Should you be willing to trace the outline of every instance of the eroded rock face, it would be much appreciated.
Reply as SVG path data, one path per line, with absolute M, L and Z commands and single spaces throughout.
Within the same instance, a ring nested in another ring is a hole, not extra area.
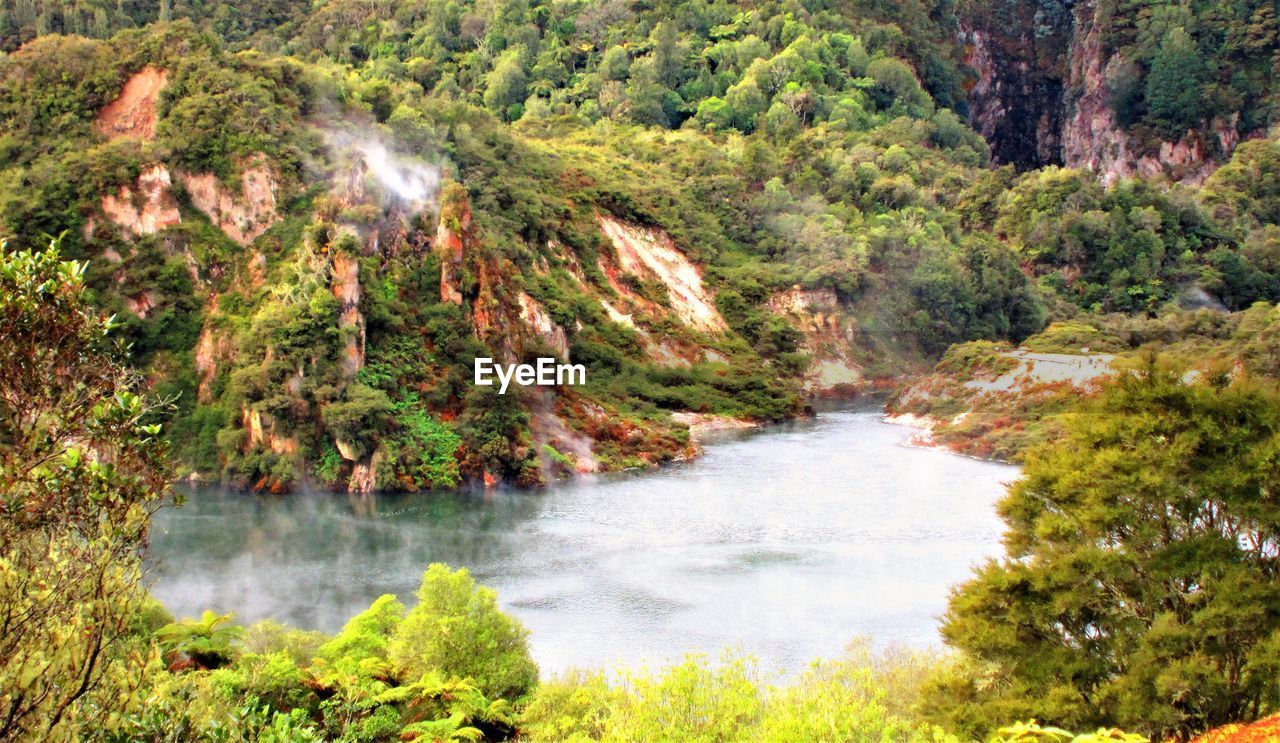
M 364 366 L 366 335 L 364 319 L 359 309 L 361 290 L 359 279 L 359 262 L 357 258 L 344 252 L 340 252 L 334 255 L 332 269 L 332 292 L 341 304 L 338 326 L 342 329 L 351 328 L 347 336 L 342 364 L 344 372 L 349 376 L 353 376 Z
M 473 230 L 469 203 L 462 189 L 450 188 L 444 200 L 433 246 L 441 262 L 441 301 L 469 307 L 472 326 L 477 337 L 493 349 L 498 357 L 509 363 L 538 344 L 548 347 L 563 360 L 569 358 L 569 338 L 566 329 L 557 324 L 543 304 L 509 280 L 520 272 L 512 263 L 482 249 Z M 464 288 L 460 281 L 467 270 L 476 278 L 472 286 Z
M 715 306 L 711 296 L 704 286 L 701 272 L 674 244 L 670 237 L 661 231 L 634 226 L 607 215 L 596 215 L 602 231 L 615 247 L 620 270 L 637 277 L 655 279 L 666 287 L 671 306 L 685 325 L 704 332 L 717 332 L 727 330 L 727 325 Z
M 195 366 L 200 378 L 197 390 L 197 400 L 202 403 L 212 402 L 211 386 L 218 370 L 219 363 L 226 361 L 232 352 L 232 345 L 224 334 L 215 332 L 206 319 L 194 351 Z
M 544 306 L 525 292 L 520 292 L 518 298 L 520 319 L 531 330 L 562 359 L 569 359 L 569 344 L 566 331 L 554 321 Z
M 1120 64 L 1119 58 L 1105 48 L 1103 35 L 1111 12 L 1092 0 L 1056 6 L 1052 13 L 1045 4 L 995 0 L 993 7 L 966 21 L 963 29 L 967 62 L 978 78 L 969 90 L 970 122 L 992 146 L 993 161 L 1028 169 L 1057 164 L 1095 172 L 1107 185 L 1124 176 L 1160 177 L 1193 185 L 1200 183 L 1228 157 L 1240 139 L 1238 116 L 1210 121 L 1206 129 L 1189 131 L 1175 141 L 1140 143 L 1120 126 L 1110 105 L 1109 66 Z
M 368 461 L 354 463 L 348 484 L 348 492 L 355 494 L 367 495 L 375 492 L 377 488 L 377 471 L 383 458 L 381 450 L 375 452 Z
M 566 401 L 557 402 L 548 390 L 529 398 L 530 412 L 530 431 L 538 450 L 543 471 L 550 473 L 564 468 L 564 463 L 553 461 L 553 455 L 544 447 L 549 447 L 562 456 L 571 460 L 573 473 L 586 474 L 598 472 L 601 467 L 594 453 L 594 442 L 589 436 L 568 426 L 556 410 L 557 406 L 570 406 Z M 578 417 L 585 417 L 582 411 L 578 411 Z
M 464 267 L 465 251 L 465 239 L 469 236 L 472 220 L 469 202 L 464 198 L 456 197 L 442 205 L 434 246 L 441 259 L 441 301 L 461 306 L 463 299 L 461 284 L 461 275 Z
M 1104 183 L 1120 175 L 1127 175 L 1132 156 L 1128 151 L 1128 139 L 1116 126 L 1114 114 L 1107 102 L 1110 94 L 1106 86 L 1105 61 L 1102 54 L 1101 35 L 1096 26 L 1092 26 L 1077 38 L 1070 56 L 1070 81 L 1079 93 L 1071 105 L 1071 112 L 1065 123 L 1063 146 L 1063 160 L 1069 167 L 1088 169 L 1103 176 Z M 1088 9 L 1082 8 L 1082 12 L 1089 13 Z
M 977 72 L 977 80 L 969 91 L 970 123 L 992 147 L 992 160 L 997 164 L 1013 164 L 1022 170 L 1061 163 L 1060 136 L 1063 86 L 1061 78 L 1038 64 L 1034 45 L 1021 43 L 1027 31 L 1019 27 L 999 29 L 965 28 L 966 63 Z M 1019 14 L 1020 23 L 1031 23 Z
M 102 212 L 128 237 L 152 235 L 168 227 L 181 222 L 181 217 L 171 191 L 171 178 L 169 170 L 161 164 L 154 164 L 141 171 L 134 185 L 122 185 L 117 193 L 104 195 L 101 201 Z
M 248 451 L 260 447 L 265 448 L 278 455 L 292 455 L 297 453 L 297 442 L 293 437 L 276 435 L 275 422 L 268 417 L 264 417 L 261 412 L 255 409 L 246 407 L 242 411 L 241 421 L 242 427 L 247 433 L 246 447 Z
M 148 140 L 154 139 L 156 127 L 156 104 L 160 93 L 168 84 L 168 72 L 148 65 L 130 78 L 124 86 L 119 96 L 100 112 L 94 128 L 111 139 L 126 137 Z
M 241 173 L 240 194 L 234 194 L 211 173 L 198 174 L 178 173 L 179 177 L 189 194 L 193 205 L 202 212 L 229 237 L 241 245 L 248 246 L 280 219 L 277 211 L 278 183 L 264 155 L 249 159 Z
M 156 292 L 149 290 L 130 297 L 126 297 L 125 303 L 130 312 L 142 319 L 146 319 L 157 305 L 157 301 L 158 297 Z
M 1118 179 L 1140 175 L 1147 178 L 1163 177 L 1192 185 L 1199 185 L 1238 144 L 1238 114 L 1230 120 L 1218 119 L 1212 122 L 1212 131 L 1217 140 L 1212 148 L 1196 130 L 1189 131 L 1177 141 L 1162 141 L 1154 152 L 1142 152 L 1140 146 L 1118 124 L 1108 101 L 1111 95 L 1106 67 L 1118 60 L 1105 57 L 1096 1 L 1082 2 L 1076 9 L 1076 32 L 1071 49 L 1067 89 L 1076 93 L 1063 103 L 1067 113 L 1062 132 L 1062 161 L 1068 167 L 1086 169 L 1098 174 L 1103 183 L 1109 185 Z
M 799 285 L 775 294 L 768 300 L 767 307 L 774 313 L 786 318 L 791 325 L 801 332 L 811 362 L 805 376 L 805 389 L 814 395 L 833 396 L 855 394 L 868 384 L 861 366 L 849 354 L 854 344 L 853 329 L 855 321 L 841 306 L 835 291 L 831 289 L 805 289 Z

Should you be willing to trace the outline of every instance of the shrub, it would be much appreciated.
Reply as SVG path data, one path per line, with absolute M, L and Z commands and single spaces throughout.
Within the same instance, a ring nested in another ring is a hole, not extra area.
M 388 648 L 388 656 L 403 679 L 414 680 L 434 670 L 451 677 L 470 679 L 486 697 L 514 699 L 530 692 L 537 679 L 537 669 L 529 653 L 528 632 L 519 622 L 498 610 L 495 591 L 477 585 L 466 570 L 451 571 L 446 565 L 435 563 L 428 568 L 416 596 L 420 603 L 413 608 L 395 630 Z
M 392 594 L 384 594 L 375 600 L 369 608 L 349 620 L 338 634 L 318 649 L 317 656 L 332 663 L 347 662 L 360 662 L 366 659 L 386 659 L 389 638 L 404 618 L 405 606 Z
M 779 686 L 768 684 L 752 659 L 728 652 L 716 665 L 698 654 L 651 674 L 648 670 L 624 671 L 614 684 L 601 672 L 573 671 L 541 684 L 521 715 L 521 737 L 533 741 L 620 741 L 643 740 L 786 742 L 808 740 L 873 741 L 956 741 L 938 728 L 919 724 L 908 711 L 918 700 L 919 684 L 936 659 L 924 654 L 896 654 L 873 657 L 864 644 L 854 644 L 846 658 L 815 664 L 792 684 Z
M 198 667 L 212 669 L 224 666 L 233 659 L 235 652 L 234 645 L 244 633 L 243 627 L 231 624 L 232 614 L 219 615 L 206 609 L 198 620 L 189 618 L 162 627 L 155 633 L 173 665 L 193 664 Z

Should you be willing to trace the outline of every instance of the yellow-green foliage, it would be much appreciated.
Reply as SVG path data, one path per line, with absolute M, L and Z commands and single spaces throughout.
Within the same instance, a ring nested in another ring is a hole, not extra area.
M 332 638 L 264 622 L 245 630 L 226 624 L 227 618 L 207 611 L 201 619 L 172 624 L 155 633 L 154 640 L 170 649 L 168 669 L 155 656 L 145 673 L 138 674 L 140 704 L 120 721 L 121 735 L 128 740 L 327 740 L 372 741 L 424 736 L 429 740 L 505 738 L 515 725 L 514 695 L 504 699 L 485 691 L 500 686 L 522 693 L 534 683 L 536 668 L 528 657 L 523 628 L 497 610 L 492 591 L 476 586 L 466 573 L 435 564 L 427 573 L 418 599 L 428 608 L 408 613 L 395 596 L 383 595 Z M 396 664 L 388 661 L 388 647 L 396 648 Z
M 955 741 L 939 729 L 918 724 L 908 710 L 915 702 L 920 658 L 899 655 L 897 670 L 855 649 L 847 659 L 816 663 L 790 683 L 773 684 L 751 659 L 730 653 L 714 664 L 704 656 L 688 656 L 683 662 L 651 672 L 646 669 L 619 671 L 614 681 L 601 672 L 574 671 L 541 684 L 520 719 L 522 736 L 532 741 L 766 741 L 780 743 L 803 740 L 876 741 Z
M 978 661 L 980 675 L 938 684 L 933 711 L 979 733 L 1015 717 L 1033 716 L 1077 727 L 1119 724 L 1155 737 L 1189 738 L 1198 732 L 1270 710 L 1280 698 L 1280 598 L 1275 571 L 1275 527 L 1280 517 L 1273 491 L 1280 456 L 1280 397 L 1273 386 L 1224 373 L 1186 381 L 1186 369 L 1151 357 L 1139 371 L 1121 373 L 1084 407 L 1064 417 L 1064 433 L 1030 453 L 1022 478 L 997 506 L 1006 525 L 1004 558 L 988 562 L 954 592 L 942 628 L 943 637 Z
M 1119 743 L 1147 743 L 1148 739 L 1144 736 L 1134 733 L 1129 733 L 1113 728 L 1100 728 L 1093 732 L 1077 735 L 1060 728 L 1040 725 L 1034 720 L 1026 722 L 1020 722 L 999 729 L 990 739 L 991 743 L 1101 743 L 1112 741 Z
M 137 688 L 153 650 L 134 635 L 155 617 L 141 584 L 139 552 L 145 541 L 151 511 L 167 491 L 160 426 L 150 422 L 157 410 L 138 394 L 142 381 L 122 365 L 123 351 L 114 345 L 112 320 L 94 311 L 85 297 L 83 264 L 62 261 L 56 241 L 43 253 L 11 252 L 0 242 L 0 468 L 0 740 L 74 740 L 93 730 L 114 729 L 139 700 Z
M 229 661 L 234 655 L 233 643 L 243 634 L 243 628 L 229 623 L 233 614 L 220 615 L 206 609 L 198 620 L 187 618 L 162 627 L 155 632 L 155 637 L 172 662 L 192 662 L 204 668 L 217 668 Z
M 403 618 L 406 607 L 392 595 L 384 594 L 374 601 L 370 608 L 350 619 L 337 636 L 319 647 L 317 657 L 330 663 L 349 662 L 360 662 L 370 659 L 382 660 L 386 658 L 386 648 L 391 634 Z
M 1022 345 L 1026 350 L 1043 353 L 1079 354 L 1084 353 L 1106 353 L 1123 349 L 1123 343 L 1113 335 L 1085 322 L 1073 321 L 1054 322 L 1039 333 L 1025 340 Z
M 529 654 L 527 630 L 518 621 L 498 610 L 495 591 L 477 585 L 464 568 L 453 572 L 445 565 L 437 563 L 430 566 L 417 593 L 418 603 L 397 626 L 387 649 L 388 657 L 401 678 L 412 681 L 431 671 L 438 671 L 450 676 L 472 679 L 478 689 L 490 697 L 514 699 L 528 692 L 537 681 L 537 669 Z
M 248 653 L 284 652 L 298 665 L 304 665 L 317 655 L 319 649 L 326 640 L 326 636 L 322 632 L 292 628 L 273 620 L 263 620 L 249 626 L 241 637 L 240 646 Z
M 978 340 L 954 345 L 948 349 L 934 369 L 938 372 L 968 379 L 994 379 L 1016 366 L 1017 361 L 1005 355 L 1013 348 L 1007 343 Z

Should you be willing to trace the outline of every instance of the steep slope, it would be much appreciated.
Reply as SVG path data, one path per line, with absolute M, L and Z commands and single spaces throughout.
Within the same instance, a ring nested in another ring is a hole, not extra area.
M 62 192 L 10 204 L 4 221 L 16 232 L 39 228 L 30 216 L 50 205 L 78 214 L 82 227 L 65 238 L 66 249 L 90 258 L 104 303 L 119 307 L 158 394 L 177 396 L 180 455 L 193 477 L 219 476 L 257 489 L 288 490 L 305 479 L 358 491 L 452 486 L 466 480 L 534 484 L 559 476 L 650 464 L 695 453 L 684 425 L 669 414 L 680 409 L 766 420 L 799 413 L 798 384 L 770 374 L 766 361 L 729 328 L 700 267 L 663 228 L 610 214 L 608 204 L 579 187 L 571 207 L 547 187 L 562 166 L 502 133 L 488 115 L 448 102 L 426 109 L 440 127 L 436 142 L 462 148 L 454 160 L 408 154 L 392 133 L 358 109 L 308 116 L 286 92 L 297 67 L 243 63 L 196 46 L 179 30 L 175 51 L 121 60 L 118 87 L 83 99 L 84 140 L 94 174 L 69 204 Z M 470 384 L 472 358 L 488 355 L 512 364 L 542 355 L 588 363 L 586 387 L 514 390 L 506 397 Z M 264 102 L 241 95 L 265 77 L 283 94 L 264 108 L 282 132 L 276 138 L 180 128 L 175 121 L 197 110 L 235 120 Z M 230 110 L 210 109 L 201 97 L 221 68 L 242 75 Z M 19 52 L 10 82 L 63 49 L 60 42 Z M 509 149 L 505 163 L 472 147 L 472 131 Z M 492 198 L 542 209 L 513 224 Z M 73 150 L 46 159 L 64 165 L 80 156 Z M 11 87 L 11 106 L 30 91 Z M 739 400 L 743 390 L 758 391 L 759 398 Z
M 992 144 L 994 160 L 1026 169 L 1057 164 L 1094 171 L 1107 183 L 1135 175 L 1198 184 L 1226 159 L 1240 141 L 1264 136 L 1275 120 L 1276 95 L 1274 55 L 1280 43 L 1274 3 L 1258 2 L 1173 8 L 1143 1 L 1083 0 L 1071 3 L 1043 0 L 1033 3 L 966 4 L 960 12 L 968 62 L 978 76 L 968 92 L 971 120 Z
M 306 481 L 355 490 L 448 487 L 464 482 L 536 484 L 556 477 L 654 464 L 695 453 L 688 427 L 728 419 L 756 423 L 803 414 L 805 395 L 856 394 L 926 368 L 952 344 L 975 339 L 1019 341 L 1043 327 L 1047 304 L 1057 311 L 1157 312 L 1166 302 L 1200 294 L 1234 309 L 1280 296 L 1269 236 L 1271 151 L 1253 142 L 1200 193 L 1167 193 L 1139 182 L 1104 191 L 1084 173 L 1050 170 L 1019 177 L 989 167 L 987 144 L 946 108 L 946 66 L 871 13 L 791 15 L 705 7 L 701 22 L 661 20 L 647 9 L 601 21 L 594 37 L 590 14 L 539 25 L 538 16 L 477 13 L 468 36 L 451 35 L 450 18 L 415 18 L 410 9 L 380 2 L 358 7 L 324 2 L 299 25 L 272 27 L 289 38 L 282 51 L 233 50 L 187 21 L 122 32 L 107 42 L 44 34 L 0 61 L 1 232 L 23 247 L 62 232 L 66 254 L 87 261 L 96 302 L 119 317 L 139 367 L 175 409 L 169 432 L 186 474 L 283 491 Z M 542 356 L 585 366 L 585 384 L 499 391 L 472 383 L 475 358 L 524 363 Z M 338 10 L 369 22 L 347 47 L 331 49 L 309 31 Z M 401 19 L 419 22 L 421 35 L 396 41 Z

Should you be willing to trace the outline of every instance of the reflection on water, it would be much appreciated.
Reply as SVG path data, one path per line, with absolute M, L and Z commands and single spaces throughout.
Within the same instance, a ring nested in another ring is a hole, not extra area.
M 937 642 L 936 617 L 944 610 L 948 586 L 966 576 L 971 565 L 997 552 L 1001 527 L 992 507 L 1018 469 L 902 445 L 910 431 L 882 423 L 875 409 L 827 412 L 817 419 L 715 444 L 696 462 L 530 492 L 457 493 L 363 498 L 332 494 L 253 496 L 204 489 L 190 492 L 185 506 L 161 512 L 152 540 L 154 592 L 176 615 L 194 615 L 204 608 L 234 612 L 245 622 L 267 617 L 332 632 L 383 592 L 408 600 L 431 561 L 466 567 L 482 582 L 498 590 L 501 604 L 531 628 L 535 656 L 543 669 L 671 659 L 689 651 L 715 652 L 731 644 L 759 656 L 766 667 L 799 668 L 815 657 L 836 655 L 854 635 L 920 646 Z

